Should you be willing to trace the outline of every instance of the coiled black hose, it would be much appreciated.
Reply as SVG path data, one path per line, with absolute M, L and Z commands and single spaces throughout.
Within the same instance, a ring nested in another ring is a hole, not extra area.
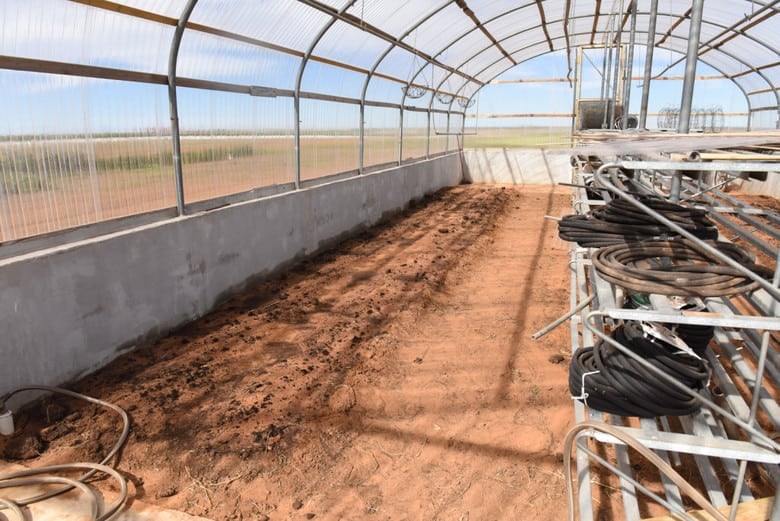
M 570 242 L 575 242 L 584 247 L 601 247 L 644 240 L 673 237 L 678 235 L 668 227 L 657 222 L 650 216 L 638 211 L 628 202 L 617 199 L 584 215 L 566 215 L 559 222 L 559 237 Z M 705 211 L 672 203 L 656 197 L 644 196 L 637 198 L 647 206 L 663 215 L 697 237 L 706 240 L 715 240 L 718 235 L 717 228 L 707 217 Z
M 623 416 L 653 417 L 660 416 L 679 416 L 691 414 L 700 408 L 700 401 L 686 393 L 670 386 L 641 364 L 603 340 L 592 347 L 578 349 L 573 355 L 569 370 L 569 390 L 574 397 L 583 401 L 592 409 Z M 680 351 L 677 347 L 645 334 L 640 323 L 628 322 L 614 330 L 610 337 L 630 349 L 652 365 L 678 380 L 684 385 L 697 392 L 704 388 L 709 377 L 709 368 L 701 358 Z
M 635 292 L 677 296 L 714 297 L 735 295 L 757 289 L 759 284 L 732 267 L 703 255 L 690 240 L 682 238 L 661 241 L 653 240 L 608 246 L 597 250 L 592 259 L 595 269 L 604 280 Z M 744 266 L 764 277 L 771 277 L 772 273 L 768 268 L 755 264 L 754 257 L 749 251 L 730 243 L 710 241 L 708 243 Z

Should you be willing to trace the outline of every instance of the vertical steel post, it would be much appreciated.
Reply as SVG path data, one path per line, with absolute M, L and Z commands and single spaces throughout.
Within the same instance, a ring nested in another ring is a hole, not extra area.
M 678 127 L 678 133 L 688 133 L 690 129 L 690 119 L 692 104 L 699 47 L 703 8 L 704 0 L 693 0 L 687 49 L 684 80 L 680 108 Z
M 623 104 L 624 108 L 622 122 L 622 128 L 626 129 L 628 125 L 628 121 L 630 104 L 630 97 L 631 81 L 633 70 L 634 51 L 637 19 L 637 1 L 634 0 L 631 5 L 631 23 L 627 57 L 627 61 L 624 67 L 623 100 Z
M 575 63 L 575 72 L 574 70 L 575 85 L 572 91 L 572 113 L 573 115 L 571 125 L 570 145 L 574 147 L 574 138 L 579 122 L 579 116 L 578 103 L 581 96 L 581 83 L 580 79 L 582 54 L 584 53 L 584 49 L 580 47 L 577 52 L 577 57 Z
M 640 107 L 640 114 L 638 128 L 647 129 L 647 117 L 649 98 L 650 85 L 652 73 L 653 58 L 655 43 L 655 37 L 658 8 L 658 0 L 651 0 L 649 25 L 648 23 L 647 45 L 643 83 L 642 97 Z
M 360 175 L 364 173 L 365 133 L 365 99 L 361 98 L 360 106 L 359 139 L 359 155 L 358 174 Z
M 176 72 L 178 55 L 181 41 L 187 23 L 198 0 L 188 0 L 177 23 L 169 52 L 168 71 L 168 91 L 173 153 L 173 162 L 178 216 L 184 215 L 184 200 L 183 175 L 181 157 L 181 145 L 176 86 Z
M 615 40 L 615 53 L 612 95 L 609 105 L 608 125 L 607 128 L 611 128 L 614 126 L 616 107 L 619 91 L 619 76 L 621 65 L 623 59 L 622 52 L 622 20 L 624 11 L 623 6 L 623 0 L 621 0 L 619 17 L 616 18 L 616 22 L 617 28 Z
M 337 22 L 339 17 L 355 4 L 357 0 L 351 0 L 339 10 L 337 15 L 333 16 L 321 29 L 309 45 L 302 58 L 297 73 L 294 94 L 294 133 L 295 174 L 294 185 L 296 190 L 300 189 L 301 181 L 301 144 L 300 133 L 301 129 L 300 98 L 300 94 L 303 75 L 306 67 L 315 48 L 326 33 Z
M 678 124 L 678 133 L 685 134 L 689 133 L 691 111 L 698 55 L 704 0 L 693 0 L 686 58 L 685 72 Z M 670 193 L 670 200 L 675 203 L 679 203 L 682 178 L 682 173 L 678 171 L 673 174 Z

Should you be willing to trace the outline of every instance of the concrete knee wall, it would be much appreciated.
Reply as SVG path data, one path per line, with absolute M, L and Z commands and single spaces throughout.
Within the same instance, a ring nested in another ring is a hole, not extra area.
M 571 181 L 570 152 L 528 148 L 479 148 L 466 150 L 463 158 L 466 166 L 464 178 L 465 182 L 496 184 L 518 184 L 548 185 Z
M 248 283 L 273 273 L 403 208 L 408 203 L 438 189 L 459 184 L 463 176 L 460 157 L 452 154 L 422 162 L 173 219 L 0 261 L 0 395 L 22 385 L 59 385 L 92 372 L 139 343 L 157 337 L 209 312 L 215 305 L 246 287 Z

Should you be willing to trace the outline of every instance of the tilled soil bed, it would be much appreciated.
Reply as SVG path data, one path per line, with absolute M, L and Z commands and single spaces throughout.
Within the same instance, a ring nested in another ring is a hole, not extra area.
M 510 520 L 560 521 L 566 514 L 560 444 L 574 417 L 567 386 L 568 328 L 560 328 L 534 342 L 530 335 L 569 309 L 568 244 L 558 240 L 555 222 L 543 216 L 569 213 L 569 191 L 550 187 L 493 187 L 463 185 L 431 195 L 391 219 L 273 279 L 260 282 L 206 316 L 161 339 L 126 354 L 70 388 L 126 408 L 133 428 L 116 467 L 130 480 L 133 498 L 216 520 L 245 519 Z M 99 460 L 112 446 L 119 430 L 116 415 L 95 406 L 54 398 L 16 418 L 23 433 L 0 443 L 0 454 L 31 467 L 60 462 Z

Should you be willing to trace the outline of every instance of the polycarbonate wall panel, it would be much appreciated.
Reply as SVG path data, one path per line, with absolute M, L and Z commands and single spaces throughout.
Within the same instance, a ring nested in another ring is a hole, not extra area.
M 291 2 L 246 0 L 199 0 L 191 16 L 190 21 L 300 51 L 306 51 L 319 31 L 332 18 L 328 15 L 295 1 Z
M 241 94 L 180 88 L 178 99 L 182 135 L 181 150 L 185 201 L 189 203 L 239 193 L 260 187 L 289 183 L 294 180 L 294 121 L 292 98 L 262 98 Z
M 374 76 L 370 80 L 366 93 L 366 100 L 395 103 L 399 103 L 403 94 L 402 89 L 403 85 L 397 82 Z
M 173 27 L 75 3 L 58 0 L 3 0 L 0 4 L 0 54 L 5 55 L 157 73 L 167 73 L 168 52 L 174 31 Z
M 396 78 L 403 80 L 408 80 L 422 67 L 426 64 L 424 59 L 398 47 L 394 47 L 382 61 L 377 68 L 377 72 Z
M 427 141 L 428 135 L 428 113 L 406 110 L 403 114 L 403 133 L 402 160 L 405 161 L 416 158 L 421 158 L 426 156 Z
M 452 124 L 447 114 L 437 113 L 431 113 L 431 130 L 429 150 L 430 155 L 434 155 L 442 153 L 446 151 L 449 138 L 451 133 L 456 132 L 460 132 L 460 127 L 452 129 Z
M 780 120 L 777 111 L 761 111 L 753 114 L 751 121 L 751 130 L 772 129 L 777 129 L 780 125 Z
M 308 99 L 302 99 L 301 104 L 301 179 L 306 180 L 318 178 L 332 174 L 357 170 L 359 166 L 359 126 L 360 116 L 359 105 Z
M 302 91 L 319 93 L 356 99 L 360 99 L 365 79 L 364 74 L 336 67 L 318 62 L 309 61 L 306 66 L 301 86 Z
M 399 109 L 367 106 L 365 112 L 364 167 L 369 168 L 376 165 L 383 165 L 397 162 L 398 158 L 400 131 L 399 127 L 400 115 Z
M 0 191 L 0 242 L 168 207 L 175 205 L 171 145 L 168 129 L 167 90 L 161 86 L 25 72 L 1 71 L 0 76 L 3 92 L 0 102 Z
M 246 85 L 257 85 L 285 89 L 293 89 L 298 68 L 301 61 L 298 57 L 233 40 L 195 31 L 184 31 L 177 66 L 177 74 L 182 77 Z

